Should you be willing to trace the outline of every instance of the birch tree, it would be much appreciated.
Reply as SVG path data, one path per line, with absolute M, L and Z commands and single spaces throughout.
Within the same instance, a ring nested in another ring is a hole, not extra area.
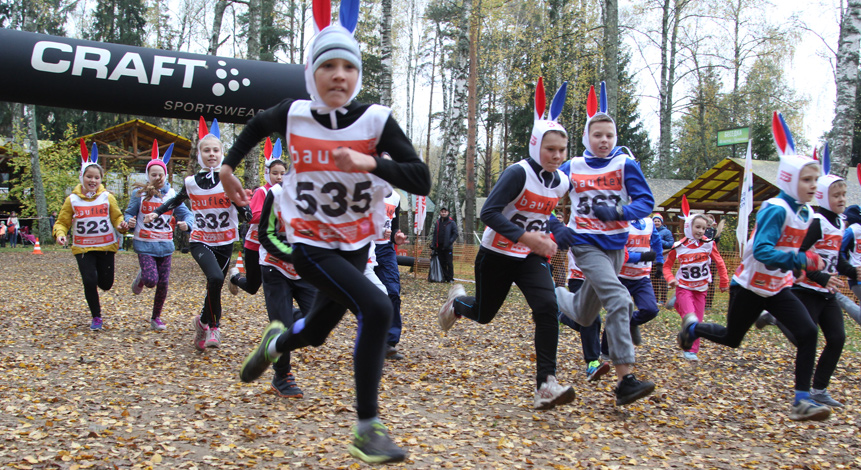
M 861 44 L 861 0 L 849 0 L 841 18 L 840 31 L 835 72 L 835 79 L 837 94 L 831 139 L 833 147 L 832 156 L 832 172 L 843 177 L 846 176 L 848 164 L 851 160 L 853 133 L 857 111 L 855 107 L 859 65 L 859 44 Z

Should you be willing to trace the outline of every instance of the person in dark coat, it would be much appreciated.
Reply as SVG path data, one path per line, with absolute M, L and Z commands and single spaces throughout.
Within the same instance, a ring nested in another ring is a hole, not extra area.
M 430 246 L 438 255 L 443 274 L 444 282 L 453 282 L 453 243 L 458 239 L 458 232 L 456 224 L 450 216 L 447 208 L 440 208 L 440 218 L 434 224 Z
M 660 261 L 656 259 L 656 261 L 653 265 L 653 270 L 651 274 L 651 279 L 655 292 L 657 300 L 659 305 L 666 303 L 668 290 L 666 282 L 661 274 L 663 267 L 663 257 Z M 671 249 L 675 241 L 672 233 L 664 223 L 663 217 L 660 213 L 656 213 L 652 216 L 655 228 L 655 234 L 660 238 L 662 247 L 665 250 Z

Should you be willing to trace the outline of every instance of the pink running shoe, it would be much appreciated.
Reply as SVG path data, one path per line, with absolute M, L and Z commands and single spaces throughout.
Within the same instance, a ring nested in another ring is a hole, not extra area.
M 221 341 L 221 335 L 219 330 L 217 327 L 213 327 L 208 330 L 205 341 L 204 346 L 207 348 L 219 348 Z
M 194 317 L 193 322 L 195 332 L 194 347 L 201 351 L 205 349 L 205 341 L 208 335 L 209 329 L 208 325 L 201 324 L 200 317 L 199 315 Z

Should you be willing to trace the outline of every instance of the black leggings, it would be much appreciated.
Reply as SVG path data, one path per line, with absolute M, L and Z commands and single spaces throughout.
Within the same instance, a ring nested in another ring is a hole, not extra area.
M 114 279 L 114 266 L 115 252 L 101 251 L 90 251 L 75 255 L 84 288 L 85 298 L 93 318 L 101 317 L 101 310 L 99 296 L 97 288 L 100 288 L 105 291 L 111 289 Z
M 842 311 L 835 297 L 827 298 L 822 294 L 806 288 L 796 288 L 791 291 L 805 306 L 812 320 L 822 331 L 826 342 L 814 372 L 812 387 L 816 389 L 825 389 L 830 384 L 830 379 L 837 367 L 845 342 L 846 337 Z M 792 343 L 797 345 L 797 341 L 790 328 L 778 320 L 777 325 L 785 335 Z
M 720 344 L 735 348 L 739 347 L 744 337 L 763 310 L 767 310 L 779 321 L 788 327 L 797 341 L 797 347 L 795 367 L 795 391 L 809 391 L 816 353 L 817 329 L 806 309 L 799 299 L 787 287 L 770 297 L 763 297 L 738 285 L 733 285 L 730 289 L 730 296 L 726 328 L 718 324 L 698 323 L 695 329 L 696 336 Z
M 288 278 L 275 268 L 268 266 L 261 266 L 261 273 L 263 289 L 269 321 L 281 321 L 286 327 L 292 327 L 293 323 L 304 315 L 303 312 L 311 310 L 317 290 L 303 279 L 295 280 Z M 290 352 L 284 352 L 278 360 L 273 364 L 273 368 L 277 374 L 283 375 L 291 372 Z M 298 309 L 293 306 L 294 298 L 299 305 Z
M 358 328 L 354 351 L 354 375 L 357 401 L 356 410 L 359 419 L 368 419 L 378 416 L 378 390 L 382 373 L 387 334 L 392 320 L 393 312 L 392 304 L 387 295 L 363 275 L 369 257 L 369 245 L 352 252 L 320 248 L 302 244 L 293 244 L 293 261 L 297 274 L 319 290 L 311 310 L 305 314 L 304 321 L 297 321 L 289 334 L 280 336 L 276 345 L 277 352 L 286 352 L 309 346 L 321 346 L 329 334 L 340 321 L 348 308 L 356 315 Z
M 206 277 L 207 287 L 205 300 L 201 312 L 200 323 L 218 328 L 222 314 L 221 299 L 221 292 L 232 254 L 233 244 L 217 246 L 211 246 L 197 242 L 190 242 L 190 251 Z
M 243 247 L 244 268 L 246 272 L 244 276 L 240 275 L 235 278 L 234 283 L 240 288 L 246 292 L 253 295 L 258 291 L 262 284 L 261 269 L 259 262 L 259 251 Z
M 532 311 L 532 317 L 535 324 L 534 341 L 537 368 L 536 379 L 537 388 L 544 383 L 548 375 L 555 375 L 558 341 L 558 325 L 555 287 L 550 264 L 546 258 L 531 254 L 524 258 L 516 258 L 492 252 L 484 248 L 480 248 L 475 260 L 476 297 L 461 297 L 453 303 L 456 313 L 482 324 L 490 323 L 503 305 L 513 282 L 520 289 Z

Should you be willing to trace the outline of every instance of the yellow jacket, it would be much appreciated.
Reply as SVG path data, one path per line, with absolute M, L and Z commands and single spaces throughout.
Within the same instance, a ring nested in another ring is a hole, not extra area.
M 74 212 L 71 203 L 70 197 L 67 197 L 59 213 L 56 221 L 53 227 L 53 235 L 55 239 L 67 235 L 72 225 Z M 114 195 L 109 193 L 108 196 L 109 202 L 110 218 L 115 228 L 123 234 L 126 230 L 118 229 L 124 220 L 123 214 L 119 207 Z M 119 247 L 118 242 L 107 246 L 84 248 L 72 245 L 72 253 L 75 255 L 91 251 L 104 251 L 117 252 Z M 94 199 L 107 189 L 101 184 L 96 192 L 96 196 L 92 198 L 86 198 L 82 192 L 82 187 L 79 183 L 74 189 L 72 193 L 84 199 L 90 201 Z M 120 236 L 117 242 L 123 238 Z

